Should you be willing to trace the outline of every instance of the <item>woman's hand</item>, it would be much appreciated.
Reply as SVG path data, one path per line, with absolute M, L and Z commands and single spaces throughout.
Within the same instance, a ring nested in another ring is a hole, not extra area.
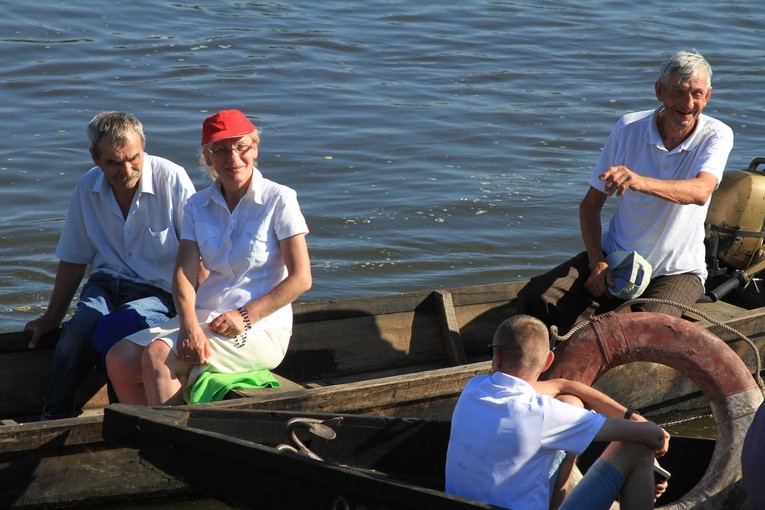
M 211 330 L 219 334 L 231 337 L 235 337 L 244 332 L 247 328 L 243 315 L 237 310 L 230 310 L 218 316 L 210 322 L 209 326 Z
M 196 324 L 193 328 L 189 328 L 181 327 L 178 334 L 178 356 L 181 361 L 192 364 L 204 364 L 211 353 L 209 341 L 203 329 L 200 325 Z

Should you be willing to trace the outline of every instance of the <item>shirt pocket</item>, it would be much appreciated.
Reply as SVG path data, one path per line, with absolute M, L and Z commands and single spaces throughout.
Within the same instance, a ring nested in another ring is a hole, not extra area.
M 133 251 L 137 251 L 143 257 L 158 264 L 173 266 L 178 248 L 178 241 L 169 228 L 155 227 L 149 225 L 141 228 L 141 232 L 134 240 L 132 247 Z
M 169 227 L 165 228 L 161 227 L 157 228 L 149 226 L 147 229 L 149 235 L 152 240 L 152 242 L 157 243 L 164 245 L 166 241 L 170 231 Z
M 269 235 L 269 230 L 267 226 L 248 225 L 245 229 L 245 234 L 247 241 L 244 245 L 247 251 L 245 255 L 251 267 L 259 267 L 265 265 L 274 249 L 274 246 L 277 242 L 273 234 Z
M 198 224 L 195 233 L 201 257 L 207 267 L 214 267 L 221 256 L 221 252 L 225 249 L 222 245 L 222 235 L 220 229 L 216 226 L 208 224 Z

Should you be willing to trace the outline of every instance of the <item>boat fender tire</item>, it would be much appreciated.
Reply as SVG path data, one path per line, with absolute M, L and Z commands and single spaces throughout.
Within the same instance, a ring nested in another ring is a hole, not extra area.
M 762 392 L 743 361 L 720 339 L 705 329 L 684 319 L 651 312 L 635 312 L 598 317 L 555 349 L 555 362 L 544 376 L 548 379 L 563 378 L 591 385 L 610 369 L 631 362 L 653 362 L 668 366 L 682 373 L 696 383 L 710 403 L 717 429 L 714 451 L 707 470 L 698 484 L 679 500 L 661 508 L 675 510 L 690 508 L 705 508 L 711 498 L 741 479 L 741 467 L 740 458 L 744 437 L 763 398 Z

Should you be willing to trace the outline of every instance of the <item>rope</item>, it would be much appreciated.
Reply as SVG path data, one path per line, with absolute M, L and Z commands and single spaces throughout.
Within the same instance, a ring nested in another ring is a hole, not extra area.
M 550 338 L 556 342 L 554 343 L 566 341 L 578 331 L 582 329 L 594 321 L 617 313 L 621 310 L 632 305 L 644 303 L 669 305 L 677 307 L 685 311 L 692 313 L 709 322 L 722 328 L 747 343 L 752 350 L 755 360 L 755 370 L 752 374 L 756 381 L 761 391 L 765 392 L 765 381 L 761 378 L 762 364 L 762 360 L 758 349 L 754 342 L 749 338 L 735 329 L 690 306 L 669 300 L 653 298 L 636 298 L 620 305 L 613 310 L 586 320 L 576 325 L 563 336 L 559 336 L 557 326 L 550 326 Z M 735 340 L 725 340 L 726 345 L 731 343 Z

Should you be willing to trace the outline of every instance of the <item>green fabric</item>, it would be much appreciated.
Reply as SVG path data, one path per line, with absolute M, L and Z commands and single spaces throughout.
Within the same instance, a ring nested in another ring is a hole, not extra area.
M 268 369 L 262 369 L 248 372 L 230 374 L 214 372 L 207 370 L 200 374 L 193 386 L 184 388 L 184 399 L 187 403 L 192 404 L 221 401 L 231 389 L 246 389 L 272 387 L 279 388 L 280 384 Z

